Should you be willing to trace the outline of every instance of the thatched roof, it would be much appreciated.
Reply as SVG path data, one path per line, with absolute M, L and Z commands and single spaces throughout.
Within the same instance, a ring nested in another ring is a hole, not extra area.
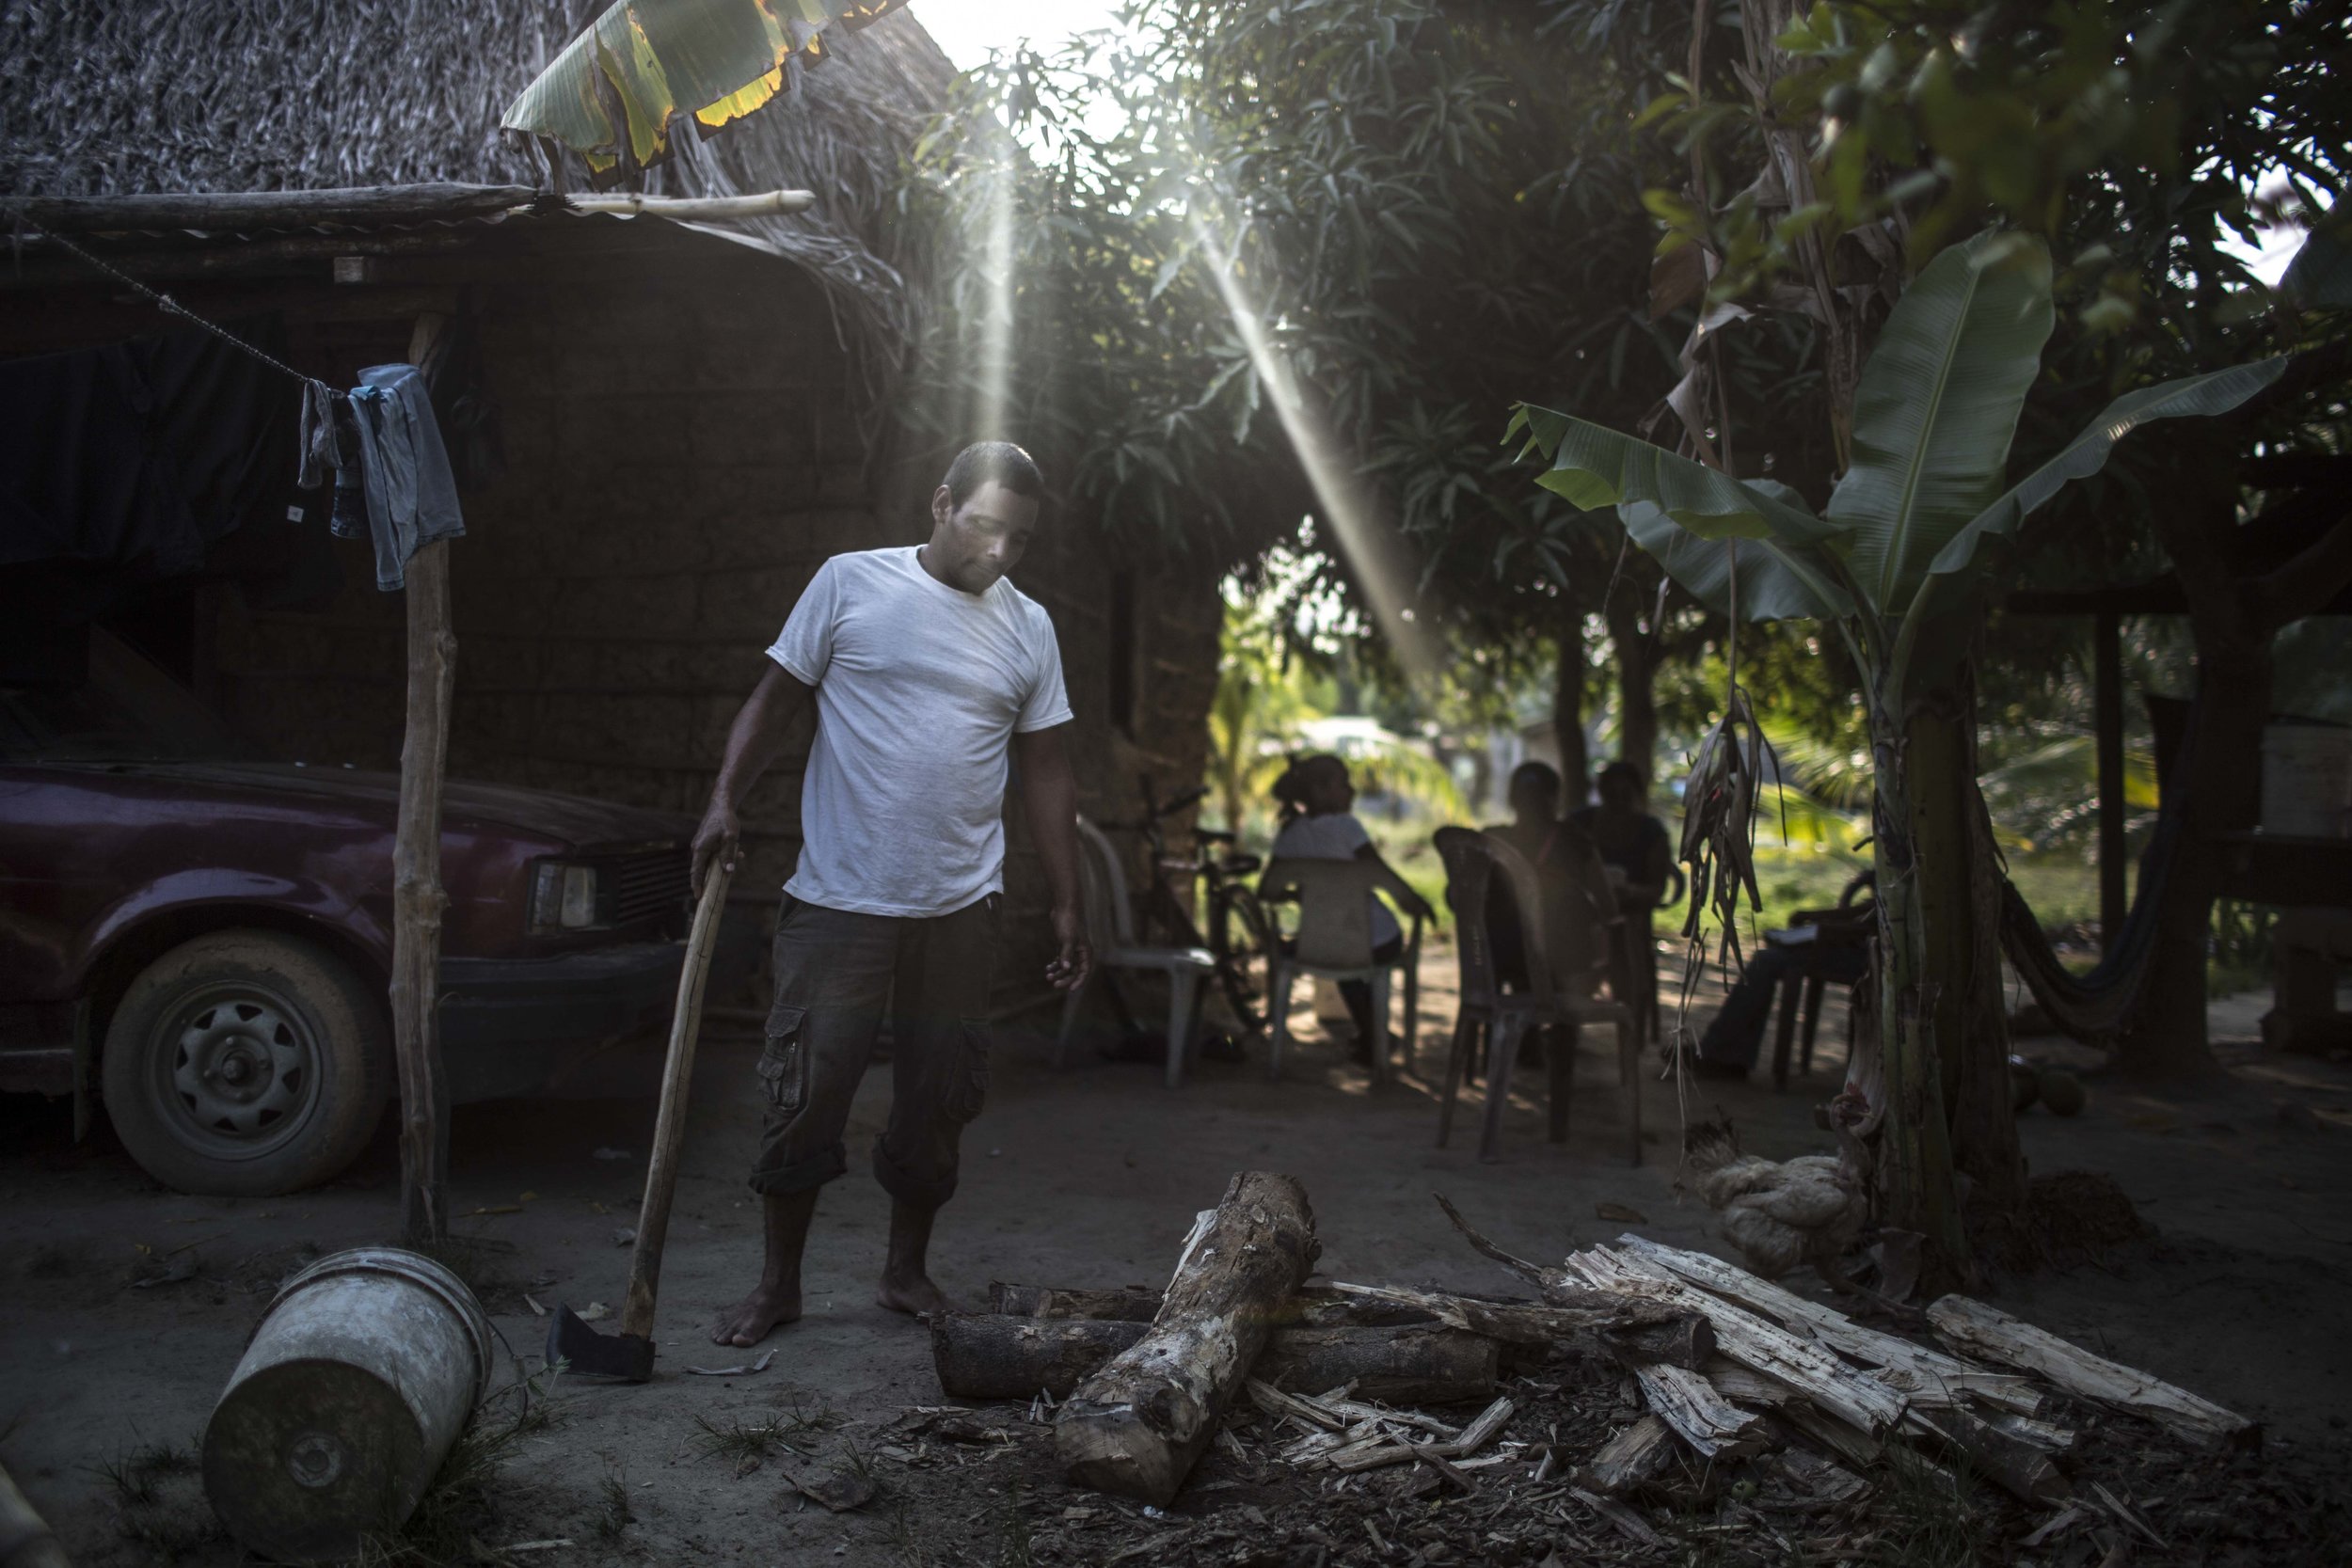
M 540 156 L 498 133 L 501 112 L 602 5 L 574 0 L 467 0 L 462 6 L 405 0 L 219 0 L 152 6 L 0 0 L 0 193 L 21 196 L 268 190 L 425 182 L 548 183 Z M 898 362 L 914 330 L 912 292 L 902 268 L 918 248 L 899 230 L 894 192 L 913 137 L 942 105 L 954 69 L 912 15 L 902 10 L 837 41 L 835 57 L 801 76 L 797 89 L 707 144 L 687 136 L 679 157 L 650 175 L 647 189 L 673 195 L 724 196 L 797 186 L 819 195 L 812 213 L 755 220 L 751 230 L 819 277 L 859 346 Z

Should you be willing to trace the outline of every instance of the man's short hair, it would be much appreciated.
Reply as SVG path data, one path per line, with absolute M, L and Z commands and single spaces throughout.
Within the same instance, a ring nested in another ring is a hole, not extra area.
M 1000 483 L 1018 497 L 1039 498 L 1044 486 L 1041 471 L 1032 457 L 1018 445 L 1004 441 L 983 441 L 967 446 L 953 460 L 942 483 L 949 490 L 952 506 L 961 507 L 981 484 L 992 482 Z
M 1532 760 L 1520 764 L 1510 776 L 1509 788 L 1512 794 L 1533 788 L 1547 798 L 1557 800 L 1562 788 L 1562 779 L 1557 769 L 1540 761 Z

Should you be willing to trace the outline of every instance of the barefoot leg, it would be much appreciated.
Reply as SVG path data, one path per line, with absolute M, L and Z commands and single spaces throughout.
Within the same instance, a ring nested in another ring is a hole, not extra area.
M 952 1304 L 946 1294 L 927 1275 L 927 1252 L 937 1210 L 894 1200 L 887 1260 L 875 1301 L 883 1307 L 912 1315 L 952 1310 Z
M 740 1302 L 721 1311 L 713 1321 L 711 1338 L 714 1344 L 753 1346 L 777 1326 L 796 1321 L 802 1315 L 801 1269 L 803 1251 L 816 1205 L 818 1188 L 787 1194 L 767 1194 L 764 1198 L 765 1262 L 758 1285 Z

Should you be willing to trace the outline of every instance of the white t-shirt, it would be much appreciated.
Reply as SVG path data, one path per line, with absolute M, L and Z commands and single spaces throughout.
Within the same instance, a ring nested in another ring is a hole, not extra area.
M 1272 848 L 1273 858 L 1315 859 L 1343 861 L 1356 859 L 1359 849 L 1372 842 L 1367 830 L 1351 813 L 1296 816 L 1279 831 Z M 1375 949 L 1391 941 L 1402 939 L 1401 927 L 1378 895 L 1370 895 L 1372 942 Z
M 1071 720 L 1055 632 L 1044 609 L 1001 578 L 981 595 L 968 594 L 930 577 L 909 546 L 836 555 L 821 566 L 767 654 L 788 673 L 816 689 L 818 720 L 803 787 L 801 860 L 785 890 L 795 898 L 832 910 L 924 919 L 951 913 L 1002 889 L 1003 810 L 1011 735 L 1048 728 Z

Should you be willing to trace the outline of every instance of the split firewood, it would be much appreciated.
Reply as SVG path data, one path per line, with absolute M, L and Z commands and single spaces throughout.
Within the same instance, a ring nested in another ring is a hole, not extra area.
M 1235 1176 L 1219 1205 L 1189 1238 L 1154 1322 L 1142 1338 L 1075 1387 L 1056 1418 L 1057 1450 L 1073 1482 L 1165 1506 L 1214 1434 L 1217 1416 L 1240 1386 L 1271 1333 L 1270 1322 L 1280 1306 L 1304 1281 L 1319 1252 L 1304 1188 L 1291 1177 L 1248 1171 Z
M 1777 1416 L 1806 1437 L 1839 1455 L 1846 1462 L 1859 1468 L 1867 1468 L 1880 1462 L 1885 1449 L 1876 1437 L 1800 1398 L 1778 1409 Z
M 1728 1457 L 1760 1450 L 1765 1443 L 1758 1417 L 1727 1402 L 1703 1375 L 1684 1369 L 1660 1365 L 1636 1369 L 1634 1373 L 1651 1411 L 1662 1418 L 1691 1447 L 1705 1458 Z
M 1599 1246 L 1570 1256 L 1569 1268 L 1595 1288 L 1652 1299 L 1663 1305 L 1706 1315 L 1713 1326 L 1718 1347 L 1725 1356 L 1795 1386 L 1821 1407 L 1867 1432 L 1877 1434 L 1899 1419 L 1908 1404 L 1904 1395 L 1842 1362 L 1828 1352 L 1754 1313 L 1683 1282 L 1648 1264 L 1636 1265 Z
M 1057 1400 L 1065 1399 L 1079 1383 L 1146 1335 L 1148 1323 L 1113 1320 L 1026 1318 L 992 1314 L 938 1313 L 930 1322 L 934 1366 L 943 1390 L 950 1398 L 977 1400 L 1022 1400 L 1043 1390 Z
M 990 1312 L 1019 1317 L 1115 1321 L 1150 1323 L 1161 1306 L 1161 1293 L 1138 1288 L 1110 1289 L 1076 1289 L 998 1283 L 990 1285 Z
M 1651 1413 L 1614 1433 L 1574 1475 L 1575 1483 L 1602 1496 L 1616 1496 L 1650 1481 L 1665 1472 L 1676 1457 L 1677 1445 L 1674 1431 L 1662 1418 Z
M 1802 1398 L 1796 1389 L 1778 1380 L 1753 1370 L 1720 1354 L 1709 1358 L 1700 1370 L 1724 1397 L 1737 1403 L 1776 1409 Z
M 2030 1417 L 2039 1413 L 2043 1400 L 2024 1377 L 1972 1365 L 1901 1338 L 1858 1323 L 1834 1308 L 1804 1298 L 1710 1255 L 1678 1249 L 1630 1234 L 1619 1237 L 1617 1251 L 1630 1268 L 1680 1279 L 1728 1299 L 1849 1357 L 1877 1369 L 1879 1380 L 1905 1394 L 1913 1403 L 1937 1408 L 1952 1407 L 1968 1396 Z
M 1929 1320 L 1946 1341 L 1965 1352 L 2038 1373 L 2072 1394 L 2148 1418 L 2195 1442 L 2207 1445 L 2253 1448 L 2261 1445 L 2261 1425 L 2148 1374 L 2091 1354 L 1993 1307 L 1963 1296 L 1947 1294 L 1928 1307 Z
M 1650 1351 L 1650 1359 L 1694 1367 L 1705 1359 L 1711 1330 L 1693 1323 L 1699 1313 L 1593 1290 L 1563 1290 L 1543 1303 L 1501 1303 L 1401 1288 L 1333 1282 L 1334 1291 L 1424 1310 L 1438 1321 L 1505 1343 L 1542 1347 L 1585 1339 L 1607 1348 L 1621 1343 L 1630 1352 Z
M 1929 1435 L 1951 1450 L 1966 1456 L 1972 1467 L 2024 1502 L 2052 1503 L 2068 1496 L 2072 1490 L 2047 1452 L 2013 1433 L 2003 1431 L 1962 1409 L 1915 1410 L 1906 1413 L 1903 1425 L 1907 1433 Z

